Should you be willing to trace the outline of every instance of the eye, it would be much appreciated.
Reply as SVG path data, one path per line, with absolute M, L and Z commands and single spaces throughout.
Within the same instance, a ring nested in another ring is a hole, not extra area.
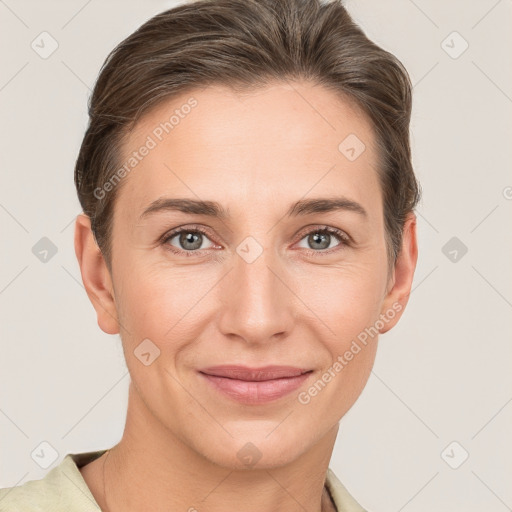
M 197 226 L 193 228 L 183 228 L 177 229 L 163 237 L 162 243 L 167 248 L 173 252 L 182 254 L 183 253 L 189 253 L 185 256 L 193 255 L 191 253 L 204 249 L 215 247 L 215 244 L 212 243 L 207 236 L 205 231 Z
M 310 231 L 299 241 L 299 247 L 305 248 L 316 253 L 326 252 L 331 253 L 330 249 L 339 247 L 342 248 L 347 245 L 349 245 L 350 239 L 348 235 L 339 229 L 328 227 L 318 228 Z M 304 245 L 300 245 L 304 241 Z
M 210 240 L 207 235 L 207 231 L 199 226 L 185 227 L 178 228 L 163 236 L 161 243 L 166 249 L 176 254 L 187 256 L 199 256 L 201 250 L 215 248 L 222 248 Z M 351 238 L 345 233 L 337 228 L 329 227 L 321 227 L 308 231 L 300 240 L 298 246 L 305 249 L 310 253 L 315 255 L 330 254 L 335 251 L 350 245 Z

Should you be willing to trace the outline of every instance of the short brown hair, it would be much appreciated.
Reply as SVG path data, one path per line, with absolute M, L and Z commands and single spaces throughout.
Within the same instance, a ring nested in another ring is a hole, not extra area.
M 234 89 L 258 87 L 277 80 L 307 80 L 351 99 L 370 119 L 375 130 L 379 152 L 379 174 L 383 197 L 388 263 L 393 266 L 401 248 L 403 228 L 407 214 L 414 209 L 420 197 L 420 187 L 413 172 L 409 138 L 409 127 L 412 99 L 412 88 L 407 71 L 396 57 L 373 43 L 353 21 L 340 0 L 198 0 L 177 6 L 153 17 L 118 45 L 105 60 L 89 101 L 89 122 L 75 166 L 75 183 L 82 209 L 91 219 L 92 231 L 110 269 L 114 201 L 120 185 L 99 199 L 97 193 L 120 167 L 120 147 L 138 119 L 160 102 L 187 91 L 213 84 L 226 85 Z

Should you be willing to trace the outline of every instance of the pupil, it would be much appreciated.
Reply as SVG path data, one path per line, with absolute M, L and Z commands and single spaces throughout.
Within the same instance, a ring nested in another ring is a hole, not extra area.
M 180 238 L 180 242 L 182 246 L 187 250 L 194 250 L 200 248 L 201 245 L 200 234 L 195 234 L 190 232 L 188 233 L 183 233 Z M 190 246 L 186 244 L 192 244 Z
M 320 247 L 315 247 L 317 248 L 324 249 L 329 247 L 329 239 L 330 235 L 325 233 L 316 233 L 312 235 L 310 235 L 310 237 L 315 244 L 319 244 L 322 246 Z

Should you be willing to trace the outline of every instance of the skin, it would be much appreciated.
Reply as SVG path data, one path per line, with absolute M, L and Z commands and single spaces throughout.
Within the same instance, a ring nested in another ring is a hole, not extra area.
M 368 118 L 353 105 L 323 87 L 304 82 L 278 83 L 239 94 L 218 85 L 194 91 L 160 104 L 141 119 L 123 147 L 125 157 L 142 145 L 155 127 L 193 96 L 199 104 L 122 180 L 114 211 L 111 274 L 95 242 L 87 215 L 76 217 L 75 248 L 85 288 L 97 314 L 99 327 L 108 334 L 120 334 L 131 379 L 126 425 L 122 439 L 111 451 L 104 469 L 109 512 L 151 510 L 266 511 L 329 510 L 323 485 L 341 419 L 361 394 L 373 366 L 378 336 L 374 337 L 307 405 L 299 403 L 297 396 L 320 378 L 364 330 L 393 308 L 402 308 L 379 329 L 380 335 L 396 325 L 407 304 L 417 259 L 416 220 L 412 212 L 406 220 L 401 253 L 391 273 L 387 271 L 384 220 L 374 133 Z M 226 363 L 256 366 L 279 364 L 311 369 L 313 373 L 300 389 L 274 402 L 261 405 L 243 405 L 220 394 L 199 377 L 197 369 Z M 153 200 L 164 197 L 218 201 L 230 214 L 225 220 L 175 211 L 162 211 L 140 219 L 141 213 Z M 325 198 L 342 195 L 358 203 L 368 212 L 366 217 L 353 211 L 341 210 L 287 218 L 288 207 L 298 199 Z M 189 257 L 177 237 L 159 244 L 159 238 L 177 226 L 198 227 L 208 230 L 200 249 Z M 80 469 L 99 505 L 106 510 L 102 477 L 103 456 Z M 349 246 L 332 235 L 327 250 L 311 244 L 308 235 L 325 226 L 337 227 L 353 239 Z M 356 134 L 367 149 L 352 162 L 337 147 L 349 134 Z M 135 348 L 148 337 L 161 353 L 148 367 L 134 355 Z M 248 235 L 254 238 L 264 251 L 250 264 L 235 251 Z M 250 441 L 262 455 L 257 463 L 247 468 L 236 454 Z M 165 248 L 167 244 L 183 252 L 178 255 Z

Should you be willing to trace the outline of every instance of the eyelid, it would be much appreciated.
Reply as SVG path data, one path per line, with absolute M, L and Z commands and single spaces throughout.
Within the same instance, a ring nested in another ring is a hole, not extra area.
M 202 234 L 206 237 L 215 245 L 219 245 L 213 240 L 211 240 L 212 236 L 210 234 L 208 229 L 200 225 L 187 224 L 172 229 L 166 232 L 159 238 L 158 243 L 164 245 L 171 239 L 183 232 L 198 232 Z M 201 250 L 185 251 L 175 248 L 177 252 L 178 251 L 186 252 L 191 253 L 197 253 Z
M 317 224 L 315 225 L 310 225 L 300 230 L 297 236 L 299 241 L 303 239 L 307 235 L 311 233 L 320 232 L 326 232 L 332 234 L 336 236 L 346 243 L 352 243 L 353 241 L 351 237 L 344 231 L 338 228 L 332 226 L 326 225 Z
M 310 254 L 315 255 L 327 255 L 353 244 L 353 238 L 341 229 L 326 225 L 311 225 L 305 227 L 300 230 L 293 245 L 297 244 L 306 236 L 312 233 L 323 232 L 333 235 L 339 239 L 340 243 L 333 248 L 321 250 L 317 250 L 300 248 Z M 188 256 L 196 256 L 200 257 L 205 249 L 199 249 L 188 251 L 177 248 L 166 243 L 171 239 L 182 232 L 199 232 L 208 238 L 214 245 L 220 245 L 210 238 L 209 229 L 200 225 L 186 224 L 172 229 L 166 232 L 159 238 L 158 243 L 164 246 L 173 253 Z
M 345 248 L 353 246 L 353 238 L 341 229 L 326 225 L 312 225 L 304 228 L 300 231 L 297 237 L 298 239 L 296 243 L 300 242 L 306 236 L 312 233 L 326 233 L 333 235 L 339 239 L 339 244 L 329 249 L 317 250 L 306 248 L 300 248 L 309 255 L 318 256 L 327 256 L 344 249 Z

